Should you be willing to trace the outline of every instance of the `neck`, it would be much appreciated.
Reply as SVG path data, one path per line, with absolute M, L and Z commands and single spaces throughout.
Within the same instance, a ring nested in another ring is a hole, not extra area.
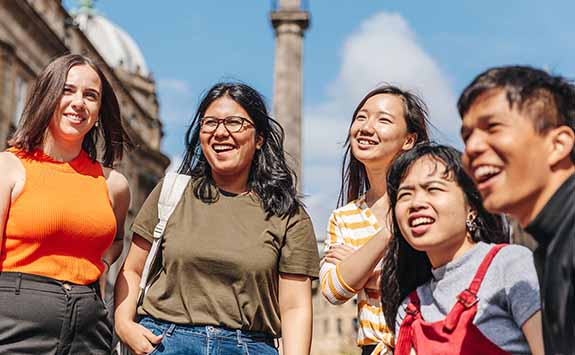
M 42 151 L 56 161 L 65 162 L 71 161 L 79 155 L 82 149 L 82 141 L 76 141 L 72 142 L 70 141 L 56 140 L 52 135 L 48 133 L 45 137 L 41 145 Z
M 525 228 L 529 223 L 535 219 L 555 193 L 571 175 L 575 174 L 575 166 L 572 165 L 568 168 L 559 170 L 552 174 L 544 188 L 537 192 L 534 197 L 527 200 L 524 204 L 524 208 L 514 215 L 518 220 L 521 226 Z
M 236 194 L 240 194 L 244 193 L 248 191 L 247 180 L 247 176 L 244 178 L 236 176 L 225 176 L 217 175 L 213 174 L 213 178 L 215 183 L 218 188 L 227 192 Z
M 431 250 L 426 252 L 431 263 L 434 269 L 442 266 L 456 259 L 464 254 L 473 247 L 476 243 L 471 240 L 470 236 L 466 234 L 466 235 L 461 242 L 440 247 L 435 250 Z
M 386 184 L 387 167 L 383 168 L 370 168 L 366 166 L 366 171 L 369 182 L 370 187 L 366 194 L 366 203 L 367 201 L 369 206 L 379 200 L 387 194 L 387 182 Z

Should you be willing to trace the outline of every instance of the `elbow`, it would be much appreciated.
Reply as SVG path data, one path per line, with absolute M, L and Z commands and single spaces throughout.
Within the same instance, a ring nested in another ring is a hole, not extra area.
M 329 289 L 322 287 L 321 289 L 322 295 L 326 301 L 327 300 L 330 304 L 335 305 L 339 305 L 343 304 L 349 300 L 348 298 L 343 297 L 339 295 L 337 296 L 332 293 Z

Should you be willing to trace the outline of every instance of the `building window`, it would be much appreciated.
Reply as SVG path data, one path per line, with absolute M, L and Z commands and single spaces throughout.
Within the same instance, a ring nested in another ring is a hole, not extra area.
M 324 320 L 324 334 L 326 334 L 326 336 L 329 332 L 329 320 L 330 319 L 326 318 Z
M 28 86 L 27 82 L 21 77 L 17 75 L 15 82 L 15 102 L 16 104 L 14 113 L 13 120 L 14 125 L 17 125 L 23 112 Z
M 343 319 L 339 318 L 337 320 L 337 329 L 338 335 L 342 335 L 343 333 L 342 324 L 342 320 Z

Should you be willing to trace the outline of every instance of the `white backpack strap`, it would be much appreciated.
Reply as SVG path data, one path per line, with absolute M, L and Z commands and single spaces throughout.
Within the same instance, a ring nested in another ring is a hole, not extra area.
M 176 173 L 167 173 L 164 178 L 158 203 L 158 216 L 159 220 L 153 232 L 154 241 L 148 254 L 142 274 L 140 285 L 140 291 L 142 297 L 148 289 L 146 287 L 148 280 L 150 271 L 158 254 L 168 220 L 172 214 L 181 198 L 190 180 L 190 176 Z

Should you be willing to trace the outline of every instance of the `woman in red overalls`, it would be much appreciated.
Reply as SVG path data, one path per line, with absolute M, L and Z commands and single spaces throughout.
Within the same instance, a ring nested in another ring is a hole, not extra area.
M 539 290 L 531 253 L 528 249 L 517 245 L 491 244 L 505 242 L 507 234 L 500 218 L 484 211 L 479 193 L 468 175 L 463 171 L 458 150 L 449 147 L 423 143 L 398 157 L 389 171 L 387 184 L 393 220 L 394 236 L 384 259 L 382 281 L 382 298 L 388 324 L 395 324 L 396 334 L 395 355 L 420 354 L 543 354 Z M 487 166 L 475 171 L 489 175 L 491 168 Z

